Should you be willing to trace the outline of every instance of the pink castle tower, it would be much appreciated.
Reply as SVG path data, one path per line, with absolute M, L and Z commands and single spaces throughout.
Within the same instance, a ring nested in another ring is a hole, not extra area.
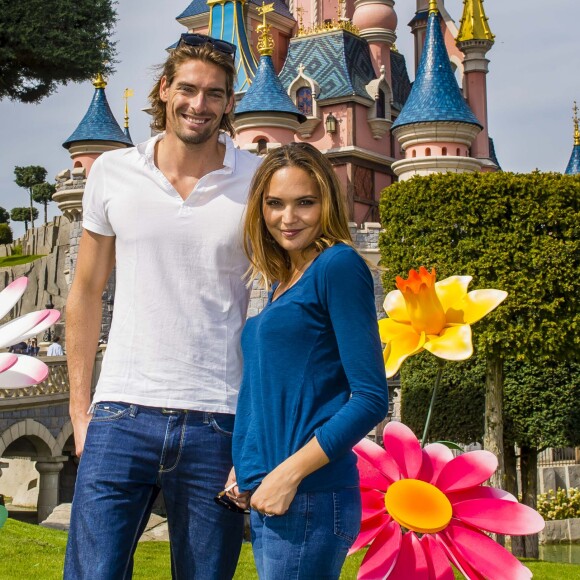
M 482 131 L 478 134 L 471 146 L 471 156 L 480 160 L 482 164 L 482 171 L 497 171 L 497 164 L 491 159 L 488 129 L 487 100 L 487 92 L 486 79 L 489 61 L 485 56 L 494 44 L 494 36 L 490 30 L 483 6 L 483 0 L 464 0 L 464 7 L 459 31 L 457 37 L 457 46 L 465 55 L 463 66 L 464 75 L 463 80 L 463 92 L 471 109 L 483 125 Z
M 393 125 L 393 134 L 405 151 L 405 159 L 394 162 L 392 168 L 401 180 L 408 179 L 416 175 L 445 172 L 474 172 L 480 170 L 481 166 L 480 162 L 470 156 L 469 148 L 483 126 L 467 105 L 455 78 L 449 59 L 440 23 L 440 17 L 436 0 L 430 0 L 425 40 L 413 88 L 400 114 Z

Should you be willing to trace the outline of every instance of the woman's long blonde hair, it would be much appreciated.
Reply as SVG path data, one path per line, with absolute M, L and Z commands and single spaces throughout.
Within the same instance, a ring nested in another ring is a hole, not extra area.
M 251 184 L 244 226 L 244 250 L 251 264 L 247 272 L 249 282 L 258 277 L 261 286 L 269 288 L 274 281 L 287 282 L 291 275 L 289 255 L 273 238 L 266 227 L 263 211 L 264 198 L 274 174 L 279 170 L 286 167 L 296 167 L 305 171 L 317 185 L 321 198 L 321 234 L 312 244 L 319 252 L 339 242 L 354 247 L 348 224 L 346 204 L 340 183 L 330 162 L 312 145 L 305 143 L 291 143 L 274 150 L 268 154 L 254 176 Z

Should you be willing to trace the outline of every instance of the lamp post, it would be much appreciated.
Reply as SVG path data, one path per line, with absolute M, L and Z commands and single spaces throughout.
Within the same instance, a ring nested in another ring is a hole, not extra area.
M 52 342 L 52 336 L 51 327 L 49 326 L 45 332 L 43 337 L 43 341 L 46 342 Z M 49 294 L 48 300 L 44 307 L 47 309 L 52 309 L 54 308 L 54 304 L 53 304 L 51 295 Z
M 334 116 L 331 111 L 327 116 L 325 122 L 326 133 L 333 134 L 336 132 L 337 118 Z

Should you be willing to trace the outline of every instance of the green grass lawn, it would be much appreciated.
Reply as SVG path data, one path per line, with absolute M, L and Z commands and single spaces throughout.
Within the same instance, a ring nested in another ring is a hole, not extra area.
M 67 534 L 62 532 L 24 523 L 9 519 L 0 531 L 0 580 L 57 580 L 62 578 L 62 570 Z M 135 558 L 134 578 L 142 580 L 170 580 L 169 547 L 167 542 L 144 542 L 139 544 Z M 529 561 L 525 563 L 532 571 L 535 579 L 546 580 L 580 580 L 580 565 L 561 564 L 538 561 Z M 250 580 L 257 579 L 250 544 L 244 544 L 235 577 L 236 580 Z M 361 552 L 347 559 L 341 576 L 341 580 L 355 580 L 362 556 Z
M 28 263 L 43 257 L 43 255 L 14 255 L 0 258 L 0 268 L 5 267 L 10 267 L 14 266 Z

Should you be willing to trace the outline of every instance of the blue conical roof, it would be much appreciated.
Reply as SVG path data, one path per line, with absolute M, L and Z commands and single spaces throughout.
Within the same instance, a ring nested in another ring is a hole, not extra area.
M 299 111 L 284 89 L 282 84 L 275 71 L 271 57 L 264 54 L 260 60 L 258 69 L 252 83 L 239 103 L 236 107 L 235 112 L 235 116 L 245 113 L 254 113 L 275 112 L 292 114 L 296 116 L 300 122 L 306 121 L 306 117 Z
M 131 139 L 121 128 L 117 122 L 109 106 L 105 93 L 104 88 L 100 87 L 95 89 L 93 98 L 87 112 L 76 129 L 68 139 L 63 143 L 63 147 L 68 149 L 74 142 L 83 141 L 109 141 L 122 143 L 129 146 L 133 146 Z
M 575 144 L 568 164 L 564 174 L 580 174 L 580 144 Z
M 438 12 L 433 11 L 429 15 L 425 43 L 415 81 L 408 99 L 392 128 L 414 123 L 443 121 L 468 123 L 483 127 L 470 109 L 462 95 L 451 67 L 440 26 Z

